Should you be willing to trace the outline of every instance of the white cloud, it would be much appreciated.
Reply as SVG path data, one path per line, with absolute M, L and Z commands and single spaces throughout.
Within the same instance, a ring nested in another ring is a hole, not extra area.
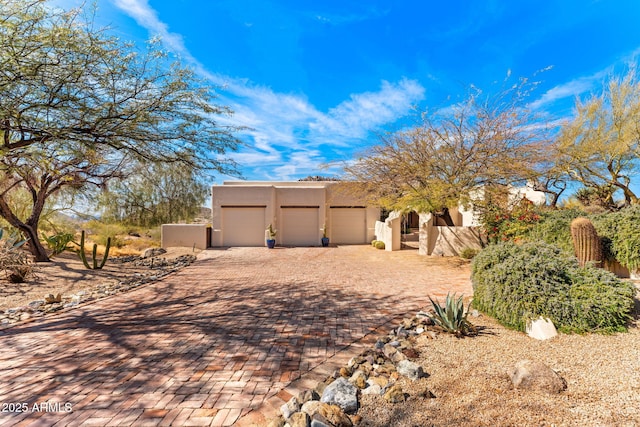
M 310 128 L 321 134 L 330 134 L 347 138 L 364 138 L 368 132 L 408 114 L 413 106 L 424 97 L 425 89 L 415 80 L 404 79 L 397 83 L 382 82 L 382 88 L 378 91 L 351 95 L 350 100 L 343 102 L 329 111 L 329 113 L 318 118 L 316 122 L 311 124 Z
M 554 87 L 546 92 L 540 98 L 528 105 L 533 109 L 536 110 L 542 107 L 553 104 L 557 101 L 569 98 L 574 98 L 584 93 L 594 89 L 610 71 L 609 67 L 590 76 L 582 77 Z
M 160 36 L 167 47 L 176 53 L 183 55 L 187 60 L 194 60 L 186 48 L 182 36 L 178 34 L 170 32 L 167 25 L 159 19 L 156 11 L 148 5 L 148 0 L 112 0 L 114 5 L 136 21 L 141 26 L 149 31 L 149 32 Z
M 160 20 L 157 13 L 149 4 L 148 0 L 112 0 L 115 5 L 153 35 L 159 35 L 167 47 L 183 58 L 203 77 L 222 88 L 218 102 L 230 106 L 234 112 L 232 117 L 218 117 L 219 124 L 242 126 L 248 129 L 241 131 L 241 136 L 252 144 L 229 156 L 239 163 L 269 178 L 285 179 L 300 175 L 317 173 L 321 165 L 328 161 L 324 154 L 311 148 L 326 147 L 351 146 L 353 141 L 366 138 L 369 133 L 408 114 L 413 105 L 424 98 L 425 89 L 415 80 L 405 79 L 395 82 L 382 81 L 380 90 L 355 94 L 327 112 L 320 112 L 304 95 L 278 93 L 267 87 L 254 84 L 246 79 L 230 77 L 210 72 L 188 51 L 181 36 L 171 32 L 166 24 Z M 263 168 L 265 164 L 273 166 L 270 170 Z

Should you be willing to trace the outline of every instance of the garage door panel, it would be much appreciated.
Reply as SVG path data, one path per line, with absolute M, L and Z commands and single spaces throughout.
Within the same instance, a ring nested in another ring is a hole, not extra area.
M 319 209 L 317 208 L 285 208 L 281 209 L 281 218 L 282 220 L 280 228 L 281 242 L 284 245 L 299 246 L 315 246 L 319 245 L 319 225 L 318 221 L 319 215 Z
M 265 208 L 257 207 L 246 208 L 238 207 L 232 208 L 222 208 L 223 246 L 263 246 L 265 242 Z
M 338 244 L 362 244 L 366 243 L 366 210 L 363 208 L 331 208 L 331 242 Z

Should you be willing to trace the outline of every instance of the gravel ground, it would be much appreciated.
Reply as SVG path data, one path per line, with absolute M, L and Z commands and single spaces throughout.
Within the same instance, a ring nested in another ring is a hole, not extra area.
M 108 261 L 102 270 L 90 270 L 85 268 L 77 254 L 70 252 L 64 252 L 53 258 L 51 262 L 34 264 L 35 276 L 29 277 L 25 283 L 17 284 L 11 283 L 2 276 L 0 280 L 0 311 L 25 305 L 33 301 L 41 299 L 50 294 L 66 296 L 91 289 L 101 284 L 116 283 L 129 277 L 133 277 L 137 273 L 147 272 L 150 268 L 129 263 L 120 263 Z M 158 258 L 174 259 L 179 256 L 192 254 L 196 255 L 201 251 L 190 248 L 178 248 L 168 248 L 168 252 Z
M 478 336 L 458 339 L 450 335 L 440 333 L 434 340 L 422 335 L 415 341 L 419 356 L 415 361 L 423 366 L 429 377 L 414 381 L 402 378 L 400 383 L 408 397 L 405 403 L 389 404 L 380 396 L 362 396 L 359 414 L 362 418 L 360 426 L 372 427 L 463 426 L 640 426 L 640 309 L 636 306 L 635 319 L 628 333 L 609 335 L 562 335 L 546 341 L 534 340 L 522 333 L 506 329 L 492 319 L 482 315 L 476 318 L 470 318 L 473 324 L 483 329 Z M 525 359 L 540 361 L 559 373 L 567 381 L 567 390 L 557 395 L 513 389 L 508 374 L 518 361 Z M 420 397 L 426 388 L 437 397 L 431 398 Z

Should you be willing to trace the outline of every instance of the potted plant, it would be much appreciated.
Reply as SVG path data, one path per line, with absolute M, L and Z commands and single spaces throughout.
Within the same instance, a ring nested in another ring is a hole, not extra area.
M 327 236 L 326 224 L 324 225 L 323 226 L 323 235 L 321 239 L 321 242 L 323 247 L 327 247 L 329 244 L 329 239 Z
M 269 224 L 269 225 L 266 231 L 267 237 L 266 241 L 268 249 L 273 249 L 275 246 L 276 241 L 275 239 L 277 231 L 273 229 L 272 224 Z

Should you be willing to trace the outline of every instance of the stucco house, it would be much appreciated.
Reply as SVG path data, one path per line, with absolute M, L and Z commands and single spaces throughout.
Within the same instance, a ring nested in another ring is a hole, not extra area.
M 211 246 L 217 247 L 228 246 L 265 246 L 265 231 L 270 223 L 277 232 L 276 240 L 278 245 L 287 246 L 320 246 L 324 225 L 332 244 L 366 244 L 375 238 L 375 223 L 379 218 L 380 212 L 378 208 L 366 206 L 362 199 L 353 191 L 349 183 L 333 181 L 227 181 L 222 184 L 212 186 L 212 207 Z
M 277 232 L 276 241 L 279 246 L 320 246 L 324 228 L 332 244 L 367 244 L 375 239 L 383 241 L 388 251 L 401 249 L 403 236 L 401 230 L 402 214 L 393 211 L 384 221 L 380 221 L 380 208 L 367 205 L 352 183 L 337 181 L 226 181 L 212 187 L 212 209 L 210 226 L 203 224 L 168 224 L 162 226 L 162 246 L 191 246 L 203 249 L 209 247 L 266 246 L 266 230 L 270 223 Z M 475 211 L 458 207 L 449 210 L 447 221 L 429 213 L 412 212 L 404 216 L 408 227 L 419 234 L 419 253 L 423 255 L 456 255 L 465 247 L 480 247 L 482 242 Z M 544 194 L 527 187 L 511 189 L 512 197 L 515 201 L 525 197 L 537 203 L 544 203 Z M 482 190 L 476 195 L 482 198 Z

